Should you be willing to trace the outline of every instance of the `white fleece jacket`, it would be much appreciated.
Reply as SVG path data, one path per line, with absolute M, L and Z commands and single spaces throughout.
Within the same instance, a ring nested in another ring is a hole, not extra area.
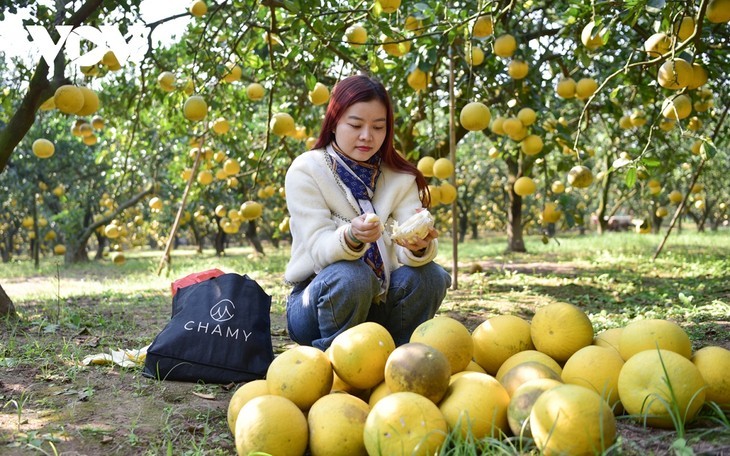
M 292 239 L 291 258 L 285 271 L 285 280 L 291 284 L 303 281 L 332 263 L 342 260 L 359 260 L 369 247 L 369 243 L 359 250 L 350 249 L 345 240 L 346 231 L 352 219 L 361 214 L 357 201 L 349 190 L 332 170 L 330 156 L 323 148 L 303 153 L 294 160 L 286 174 L 285 187 Z M 391 272 L 402 265 L 421 266 L 433 260 L 437 253 L 437 240 L 432 240 L 422 257 L 415 256 L 411 251 L 396 244 L 389 239 L 388 232 L 394 219 L 401 224 L 422 207 L 414 175 L 398 172 L 383 163 L 372 201 L 373 207 L 386 228 L 384 239 Z

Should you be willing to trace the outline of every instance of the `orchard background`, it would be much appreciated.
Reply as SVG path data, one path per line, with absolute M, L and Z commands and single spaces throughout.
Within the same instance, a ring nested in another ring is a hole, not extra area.
M 50 67 L 38 54 L 0 58 L 0 214 L 0 313 L 9 317 L 2 344 L 7 366 L 15 366 L 18 347 L 41 344 L 29 327 L 69 342 L 75 328 L 90 327 L 88 300 L 111 300 L 113 309 L 97 324 L 111 333 L 119 312 L 143 312 L 126 302 L 119 282 L 142 293 L 136 298 L 155 310 L 154 324 L 163 324 L 169 299 L 160 284 L 194 270 L 225 265 L 238 272 L 259 271 L 281 305 L 285 291 L 276 279 L 283 269 L 290 238 L 282 183 L 288 165 L 318 134 L 329 90 L 343 77 L 362 71 L 377 77 L 390 91 L 396 112 L 396 148 L 426 172 L 429 159 L 449 158 L 455 173 L 429 177 L 443 249 L 439 260 L 457 279 L 448 301 L 471 329 L 489 313 L 528 313 L 541 302 L 534 301 L 526 308 L 488 305 L 490 294 L 507 291 L 488 285 L 489 271 L 513 271 L 553 275 L 562 273 L 567 253 L 591 264 L 608 264 L 600 273 L 593 267 L 568 271 L 573 279 L 578 275 L 656 274 L 667 279 L 658 292 L 637 300 L 636 309 L 672 304 L 698 309 L 714 329 L 693 334 L 696 346 L 711 340 L 727 346 L 728 263 L 720 254 L 726 253 L 730 195 L 727 115 L 730 67 L 727 1 L 667 2 L 660 0 L 614 2 L 546 1 L 404 1 L 391 12 L 386 1 L 208 1 L 206 7 L 171 2 L 165 15 L 143 20 L 150 1 L 0 1 L 0 20 L 42 26 L 58 42 L 58 25 L 118 26 L 133 52 L 126 64 L 107 52 L 97 65 L 79 68 L 62 49 Z M 599 314 L 637 291 L 611 285 L 601 299 L 583 303 Z M 32 405 L 24 385 L 4 392 L 4 414 L 12 407 L 22 432 L 22 404 Z M 4 42 L 29 42 L 27 30 L 2 27 Z M 572 302 L 586 299 L 580 288 L 569 287 L 557 298 Z M 461 110 L 476 101 L 486 107 L 475 119 Z M 142 342 L 110 335 L 102 347 Z M 68 86 L 85 87 L 81 106 L 72 107 L 78 95 Z M 182 24 L 179 34 L 159 33 L 169 23 Z M 86 278 L 102 288 L 83 291 Z M 596 329 L 612 326 L 593 318 Z M 82 39 L 84 51 L 94 47 Z

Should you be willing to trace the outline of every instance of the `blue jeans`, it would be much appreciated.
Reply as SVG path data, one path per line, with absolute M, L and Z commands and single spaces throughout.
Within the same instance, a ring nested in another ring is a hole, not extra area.
M 451 284 L 451 277 L 441 266 L 433 262 L 419 267 L 402 266 L 392 272 L 386 302 L 373 303 L 380 292 L 380 283 L 372 270 L 363 260 L 351 261 L 339 261 L 328 266 L 310 280 L 297 284 L 287 299 L 287 322 L 289 335 L 295 342 L 325 350 L 336 336 L 347 329 L 367 321 L 377 322 L 389 330 L 397 346 L 408 342 L 412 333 L 418 325 L 434 316 Z

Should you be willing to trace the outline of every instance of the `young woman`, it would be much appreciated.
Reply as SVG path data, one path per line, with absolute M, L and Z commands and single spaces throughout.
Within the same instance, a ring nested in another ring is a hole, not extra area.
M 393 111 L 389 95 L 381 83 L 362 74 L 341 80 L 333 90 L 315 149 L 296 157 L 287 173 L 285 186 L 292 238 L 291 258 L 285 272 L 285 280 L 294 286 L 287 300 L 287 323 L 290 337 L 299 344 L 310 345 L 325 350 L 340 332 L 366 321 L 375 321 L 387 328 L 398 345 L 406 343 L 417 326 L 435 315 L 451 283 L 449 273 L 432 261 L 437 253 L 437 231 L 432 228 L 424 239 L 394 243 L 383 226 L 390 227 L 393 221 L 401 223 L 429 205 L 427 182 L 419 170 L 396 152 L 393 143 Z

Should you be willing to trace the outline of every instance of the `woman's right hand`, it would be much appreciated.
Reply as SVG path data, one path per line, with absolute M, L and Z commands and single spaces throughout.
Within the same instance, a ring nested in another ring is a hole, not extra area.
M 363 214 L 357 217 L 356 217 L 351 220 L 351 231 L 353 236 L 363 243 L 369 243 L 376 242 L 382 235 L 381 225 L 380 220 L 368 222 L 365 221 L 367 214 Z

